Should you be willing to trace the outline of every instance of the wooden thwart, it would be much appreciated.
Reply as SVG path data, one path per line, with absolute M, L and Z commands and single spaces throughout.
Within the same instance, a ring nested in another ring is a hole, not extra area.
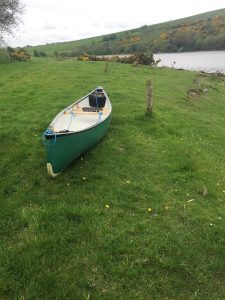
M 97 112 L 99 111 L 94 112 L 90 112 L 78 110 L 73 110 L 74 113 L 77 114 L 95 115 L 99 113 L 100 112 L 104 115 L 108 114 L 109 113 L 105 111 L 101 111 Z
M 104 115 L 106 115 L 110 112 L 109 111 L 108 109 L 99 109 L 90 107 L 89 109 L 89 107 L 85 107 L 86 110 L 83 110 L 84 107 L 76 107 L 78 106 L 74 107 L 72 111 L 74 114 L 91 115 L 95 115 L 100 113 Z M 65 111 L 64 114 L 71 114 L 71 111 Z

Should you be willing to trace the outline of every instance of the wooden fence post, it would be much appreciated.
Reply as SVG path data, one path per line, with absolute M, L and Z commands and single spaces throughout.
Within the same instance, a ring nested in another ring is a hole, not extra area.
M 104 72 L 106 73 L 108 69 L 108 62 L 110 61 L 106 60 L 106 62 Z
M 152 82 L 153 81 L 149 80 L 146 82 L 147 90 L 147 112 L 148 114 L 152 113 L 153 102 L 152 91 Z

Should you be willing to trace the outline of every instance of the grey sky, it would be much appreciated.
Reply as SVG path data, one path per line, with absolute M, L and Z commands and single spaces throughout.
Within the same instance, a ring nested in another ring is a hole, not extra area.
M 83 1 L 65 0 L 20 0 L 25 6 L 25 12 L 22 18 L 23 22 L 18 30 L 15 31 L 14 37 L 7 37 L 7 41 L 10 46 L 18 46 L 33 45 L 74 40 L 105 34 L 157 23 L 176 19 L 200 13 L 218 9 L 225 8 L 225 0 L 190 0 L 186 1 L 176 0 L 158 0 L 152 1 L 148 0 L 128 1 L 116 0 L 110 1 L 104 0 L 87 0 Z

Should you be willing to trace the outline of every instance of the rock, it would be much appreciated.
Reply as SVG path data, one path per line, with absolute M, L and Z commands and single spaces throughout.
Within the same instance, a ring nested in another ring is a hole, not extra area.
M 204 186 L 202 190 L 203 197 L 204 195 L 205 197 L 208 193 L 208 191 L 207 187 Z
M 200 91 L 196 89 L 189 89 L 187 92 L 189 96 L 195 97 L 200 95 Z

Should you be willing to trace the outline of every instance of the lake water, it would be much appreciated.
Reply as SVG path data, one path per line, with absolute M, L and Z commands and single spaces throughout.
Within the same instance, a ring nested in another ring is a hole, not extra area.
M 225 74 L 225 51 L 201 51 L 197 52 L 193 52 L 175 53 L 170 53 L 154 54 L 154 60 L 161 59 L 161 62 L 157 66 L 162 66 L 171 67 L 179 69 L 180 68 L 190 70 L 203 71 L 208 73 L 212 73 L 219 72 Z

